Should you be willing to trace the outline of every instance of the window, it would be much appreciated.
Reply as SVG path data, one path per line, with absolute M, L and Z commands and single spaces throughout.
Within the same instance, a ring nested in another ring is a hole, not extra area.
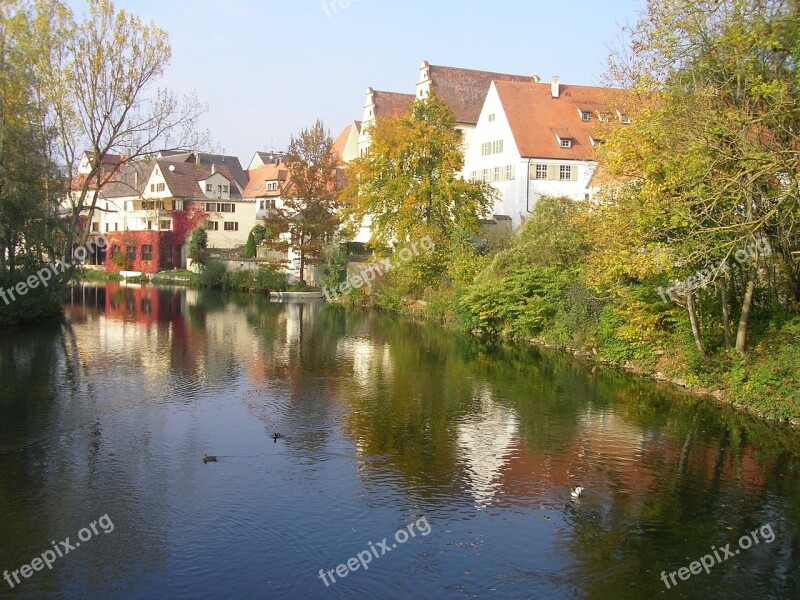
M 224 225 L 224 230 L 227 231 L 238 231 L 238 222 L 225 222 Z
M 482 182 L 488 182 L 489 180 L 489 176 L 488 169 L 483 169 L 482 172 Z
M 277 191 L 278 189 L 278 182 L 267 182 L 266 185 L 266 190 L 269 191 Z
M 493 143 L 493 152 L 494 154 L 498 154 L 503 152 L 503 140 L 498 140 L 494 142 Z
M 476 171 L 472 171 L 471 174 L 471 180 L 474 181 L 478 181 L 478 172 Z
M 591 118 L 591 113 L 587 111 L 581 110 L 579 108 L 579 113 L 582 121 L 585 122 L 589 122 Z
M 160 220 L 159 223 L 159 229 L 163 231 L 164 230 L 171 230 L 171 221 L 169 220 Z
M 499 181 L 500 179 L 500 167 L 495 167 L 493 171 L 493 181 Z
M 153 245 L 143 245 L 141 251 L 141 261 L 151 261 L 152 257 Z
M 120 253 L 120 246 L 118 245 L 113 245 L 111 251 L 111 256 L 112 258 Z
M 137 251 L 137 247 L 135 245 L 127 247 L 127 260 L 131 263 L 133 263 L 136 259 Z
M 489 122 L 493 122 L 495 119 L 495 115 L 496 114 L 492 113 L 488 115 L 488 120 Z
M 630 124 L 630 117 L 627 115 L 618 110 L 617 113 L 620 123 L 625 124 Z
M 205 229 L 209 231 L 217 231 L 219 228 L 219 222 L 215 221 L 206 221 L 205 225 Z
M 507 165 L 506 168 L 505 176 L 506 180 L 513 180 L 514 178 L 514 166 L 512 165 Z
M 150 187 L 150 193 L 155 192 L 155 184 L 151 184 Z
M 213 185 L 209 183 L 210 184 L 206 184 L 206 192 L 212 192 L 213 190 Z
M 572 165 L 561 165 L 559 168 L 559 180 L 564 181 L 568 181 L 572 179 Z
M 223 188 L 223 192 L 227 193 L 228 191 L 229 193 L 229 185 L 223 185 L 222 188 Z
M 156 190 L 157 192 L 161 192 L 165 191 L 165 183 L 158 183 L 156 186 Z
M 109 223 L 106 223 L 105 226 L 105 232 L 109 232 L 110 228 L 110 227 Z
M 561 148 L 565 148 L 567 149 L 572 147 L 572 140 L 568 138 L 559 138 L 559 144 Z
M 146 229 L 148 230 L 152 230 L 153 228 L 153 221 L 149 220 L 148 219 Z
M 165 206 L 163 200 L 153 200 L 149 201 L 142 201 L 142 210 L 164 210 Z
M 231 213 L 235 212 L 235 203 L 211 203 L 206 203 L 206 212 L 212 212 Z
M 481 155 L 484 156 L 501 153 L 503 152 L 503 140 L 495 140 L 497 141 L 487 142 L 481 145 Z
M 100 230 L 100 223 L 98 222 L 92 222 L 91 227 L 91 231 L 94 232 L 99 232 Z
M 546 164 L 536 164 L 535 167 L 534 179 L 539 180 L 546 180 L 548 177 L 548 170 Z
M 114 225 L 114 231 L 118 231 L 119 229 L 119 224 L 115 222 Z

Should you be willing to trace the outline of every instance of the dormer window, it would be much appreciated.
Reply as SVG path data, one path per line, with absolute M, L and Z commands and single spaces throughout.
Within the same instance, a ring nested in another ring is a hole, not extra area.
M 572 147 L 572 140 L 568 138 L 559 138 L 559 144 L 561 148 L 563 148 L 567 149 Z
M 591 112 L 585 110 L 579 109 L 578 110 L 579 114 L 582 121 L 585 122 L 589 122 L 591 118 Z
M 607 113 L 599 112 L 599 110 L 597 114 L 598 116 L 598 120 L 603 123 L 608 122 L 609 120 L 609 116 Z
M 620 111 L 617 111 L 617 115 L 621 124 L 630 124 L 630 117 Z
M 604 139 L 597 138 L 590 136 L 590 141 L 593 147 L 594 146 L 598 146 L 604 143 Z
M 266 190 L 269 191 L 277 191 L 278 189 L 278 182 L 267 182 L 266 185 Z

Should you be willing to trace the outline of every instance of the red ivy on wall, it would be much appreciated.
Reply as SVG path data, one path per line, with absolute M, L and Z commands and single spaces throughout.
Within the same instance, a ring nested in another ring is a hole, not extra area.
M 127 256 L 129 249 L 135 248 L 133 260 L 124 261 L 130 270 L 151 273 L 180 266 L 182 250 L 191 232 L 203 222 L 207 215 L 204 209 L 204 204 L 187 201 L 185 209 L 168 211 L 172 219 L 173 229 L 169 231 L 157 231 L 151 230 L 137 231 L 109 232 L 105 234 L 107 240 L 106 261 L 106 271 L 120 271 L 118 265 L 113 262 L 113 251 L 116 246 L 120 253 Z M 143 252 L 146 245 L 149 252 Z

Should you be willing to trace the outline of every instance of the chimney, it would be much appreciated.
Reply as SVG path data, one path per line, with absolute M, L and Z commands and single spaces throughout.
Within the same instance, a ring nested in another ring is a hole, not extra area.
M 216 172 L 216 165 L 213 163 L 212 162 L 211 169 L 211 173 L 213 176 Z
M 559 77 L 553 75 L 551 85 L 551 94 L 552 98 L 558 98 L 560 93 Z
M 535 83 L 540 83 L 541 79 L 541 77 L 537 75 L 533 75 L 532 77 L 532 81 Z
M 195 153 L 195 164 L 199 166 L 201 165 L 201 157 L 199 153 Z

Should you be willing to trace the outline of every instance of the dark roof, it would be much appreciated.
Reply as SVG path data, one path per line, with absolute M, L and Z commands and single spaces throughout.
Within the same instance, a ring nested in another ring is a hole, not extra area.
M 248 178 L 238 158 L 234 156 L 192 152 L 190 153 L 180 153 L 158 159 L 173 162 L 189 162 L 196 163 L 199 156 L 200 166 L 209 166 L 214 164 L 220 167 L 226 167 L 232 177 L 239 185 L 242 189 L 248 184 Z
M 492 81 L 504 81 L 527 82 L 533 81 L 533 76 L 514 75 L 443 66 L 429 65 L 428 70 L 430 76 L 432 93 L 438 99 L 444 102 L 452 111 L 457 122 L 475 124 L 477 123 Z
M 198 165 L 193 162 L 175 161 L 164 159 L 156 161 L 173 197 L 194 198 L 205 198 L 205 191 L 201 189 L 200 182 L 212 176 L 212 165 Z M 231 172 L 227 165 L 215 165 L 214 169 L 233 183 L 234 179 Z M 236 185 L 231 185 L 229 196 L 233 199 L 242 198 Z
M 121 165 L 111 180 L 102 187 L 101 196 L 108 199 L 115 198 L 135 196 L 140 196 L 144 190 L 155 163 L 151 161 L 132 161 Z

